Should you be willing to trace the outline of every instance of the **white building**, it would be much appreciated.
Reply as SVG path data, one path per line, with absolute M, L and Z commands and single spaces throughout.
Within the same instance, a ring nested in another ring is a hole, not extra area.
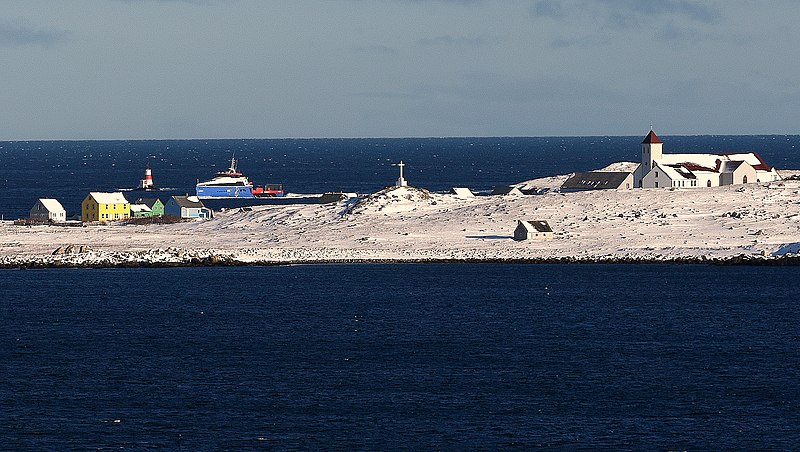
M 522 191 L 518 188 L 514 186 L 501 186 L 494 188 L 490 195 L 495 196 L 523 196 Z
M 547 221 L 529 221 L 519 220 L 513 236 L 514 240 L 518 241 L 527 240 L 549 240 L 553 238 L 553 232 Z
M 634 172 L 634 181 L 637 187 L 648 188 L 662 188 L 666 187 L 691 188 L 775 181 L 781 179 L 776 170 L 769 166 L 756 152 L 725 154 L 663 154 L 663 143 L 652 129 L 642 142 L 642 158 L 641 163 Z
M 65 210 L 58 200 L 54 199 L 40 198 L 30 211 L 30 218 L 33 220 L 43 221 L 62 222 L 66 222 L 66 212 Z
M 463 187 L 455 187 L 450 190 L 450 194 L 454 195 L 459 198 L 464 199 L 474 198 L 474 194 L 469 188 Z

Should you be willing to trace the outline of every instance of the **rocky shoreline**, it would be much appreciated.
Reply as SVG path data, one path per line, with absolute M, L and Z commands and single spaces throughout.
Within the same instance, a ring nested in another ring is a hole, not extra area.
M 68 255 L 14 257 L 0 257 L 0 269 L 92 268 L 165 268 L 188 267 L 238 267 L 296 265 L 367 264 L 456 264 L 460 263 L 553 265 L 608 264 L 658 264 L 705 265 L 790 266 L 800 265 L 800 255 L 789 254 L 777 257 L 740 254 L 732 256 L 720 257 L 707 256 L 673 257 L 660 256 L 648 257 L 611 256 L 591 257 L 567 257 L 563 256 L 528 258 L 420 258 L 416 257 L 402 258 L 318 258 L 241 259 L 234 255 L 207 250 L 200 251 L 170 249 L 153 252 L 90 252 Z

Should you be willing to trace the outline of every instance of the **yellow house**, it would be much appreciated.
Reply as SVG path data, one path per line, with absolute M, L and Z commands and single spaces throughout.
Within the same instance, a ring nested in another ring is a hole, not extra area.
M 120 192 L 109 193 L 97 192 L 90 192 L 82 203 L 82 222 L 105 222 L 130 218 L 130 204 Z

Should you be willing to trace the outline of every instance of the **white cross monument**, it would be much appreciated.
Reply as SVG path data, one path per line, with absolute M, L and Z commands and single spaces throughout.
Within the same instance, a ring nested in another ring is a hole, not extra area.
M 407 181 L 404 179 L 403 174 L 403 168 L 405 165 L 402 160 L 396 165 L 399 167 L 400 171 L 400 175 L 396 183 L 397 188 L 398 187 L 404 187 L 408 185 Z

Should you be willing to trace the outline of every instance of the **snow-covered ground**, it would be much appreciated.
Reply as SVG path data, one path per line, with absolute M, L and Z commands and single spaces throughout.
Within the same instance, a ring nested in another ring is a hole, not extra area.
M 212 221 L 143 226 L 118 224 L 86 227 L 15 226 L 10 222 L 0 222 L 0 266 L 29 265 L 114 265 L 210 263 L 280 263 L 353 261 L 482 260 L 546 259 L 623 260 L 724 259 L 741 255 L 767 258 L 800 251 L 800 180 L 769 183 L 694 189 L 645 189 L 567 193 L 549 192 L 542 195 L 512 196 L 481 196 L 467 199 L 405 187 L 384 190 L 358 202 L 317 205 L 258 206 L 247 212 L 231 211 L 217 214 Z M 548 241 L 515 241 L 511 238 L 518 219 L 549 221 L 556 238 Z M 566 175 L 524 182 L 524 186 L 555 187 Z M 52 255 L 54 251 L 67 245 L 76 245 L 66 254 Z M 782 171 L 784 177 L 798 172 Z

